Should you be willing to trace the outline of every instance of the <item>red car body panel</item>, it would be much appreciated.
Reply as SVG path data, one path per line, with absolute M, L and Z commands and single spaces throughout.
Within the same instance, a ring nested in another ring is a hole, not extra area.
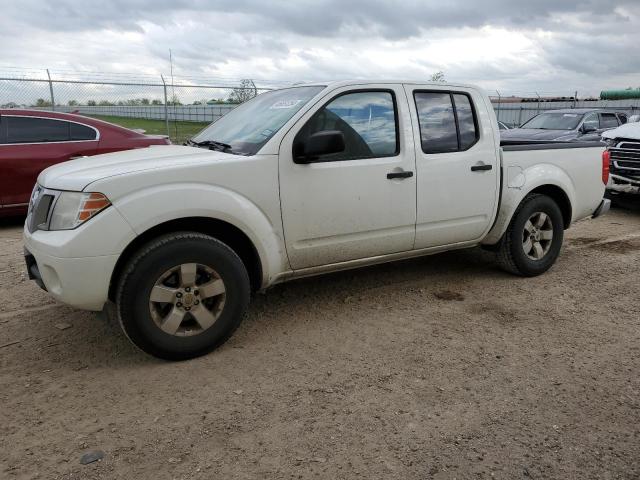
M 52 165 L 80 157 L 158 145 L 171 144 L 165 136 L 147 135 L 103 121 L 80 115 L 46 111 L 14 109 L 0 109 L 0 216 L 19 215 L 26 213 L 31 192 L 41 171 Z M 94 140 L 74 140 L 34 143 L 8 143 L 7 132 L 7 117 L 26 117 L 51 119 L 69 122 L 92 128 L 97 132 Z

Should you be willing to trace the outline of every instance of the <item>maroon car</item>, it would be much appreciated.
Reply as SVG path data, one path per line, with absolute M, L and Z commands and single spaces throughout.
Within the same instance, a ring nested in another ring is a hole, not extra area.
M 51 165 L 79 157 L 157 145 L 171 144 L 165 136 L 153 136 L 144 134 L 99 120 L 79 115 L 45 111 L 9 109 L 0 109 L 0 216 L 18 215 L 26 213 L 30 195 L 40 172 Z

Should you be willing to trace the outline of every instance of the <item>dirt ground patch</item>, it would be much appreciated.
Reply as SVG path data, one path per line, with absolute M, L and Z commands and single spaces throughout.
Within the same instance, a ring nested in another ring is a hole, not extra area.
M 465 298 L 461 293 L 450 290 L 441 290 L 443 291 L 438 291 L 434 293 L 435 297 L 441 300 L 450 301 L 463 301 Z
M 522 479 L 640 479 L 640 355 L 640 209 L 620 211 L 572 226 L 558 264 L 544 276 L 528 279 L 513 277 L 497 269 L 489 252 L 473 249 L 325 276 L 282 285 L 254 298 L 248 317 L 230 342 L 206 357 L 182 363 L 165 363 L 137 351 L 105 316 L 79 311 L 57 304 L 25 277 L 19 222 L 3 222 L 0 227 L 0 473 L 2 479 L 313 479 L 456 479 L 477 478 Z M 80 458 L 92 450 L 104 452 L 104 459 L 81 466 Z
M 640 238 L 633 240 L 613 240 L 605 242 L 600 242 L 589 245 L 589 248 L 591 248 L 606 252 L 621 254 L 627 254 L 634 251 L 640 250 Z

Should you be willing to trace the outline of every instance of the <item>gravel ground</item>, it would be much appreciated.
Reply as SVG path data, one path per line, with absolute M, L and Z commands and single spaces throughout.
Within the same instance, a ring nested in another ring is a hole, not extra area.
M 476 248 L 285 284 L 255 298 L 247 319 L 229 342 L 207 357 L 180 363 L 164 363 L 135 350 L 106 315 L 77 311 L 56 303 L 25 278 L 19 221 L 0 223 L 0 478 L 165 479 L 267 479 L 276 478 L 379 479 L 527 478 L 572 479 L 640 479 L 640 209 L 616 210 L 599 219 L 581 222 L 570 229 L 559 263 L 547 274 L 533 279 L 515 278 L 495 268 L 491 254 Z M 104 451 L 103 460 L 81 466 L 80 456 L 92 450 Z

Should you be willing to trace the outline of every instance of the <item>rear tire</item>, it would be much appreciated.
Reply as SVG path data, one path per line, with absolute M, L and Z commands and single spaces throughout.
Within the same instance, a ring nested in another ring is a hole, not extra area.
M 529 194 L 523 200 L 516 210 L 508 227 L 498 245 L 497 256 L 498 263 L 502 268 L 510 273 L 522 276 L 535 276 L 544 273 L 554 264 L 558 257 L 563 243 L 564 225 L 562 213 L 556 202 L 550 197 L 540 194 Z
M 225 342 L 237 328 L 245 315 L 250 296 L 250 282 L 245 266 L 235 252 L 225 244 L 210 236 L 193 232 L 179 232 L 159 237 L 140 249 L 129 261 L 120 278 L 116 298 L 116 307 L 121 326 L 127 337 L 139 348 L 149 354 L 167 360 L 183 360 L 204 355 Z

